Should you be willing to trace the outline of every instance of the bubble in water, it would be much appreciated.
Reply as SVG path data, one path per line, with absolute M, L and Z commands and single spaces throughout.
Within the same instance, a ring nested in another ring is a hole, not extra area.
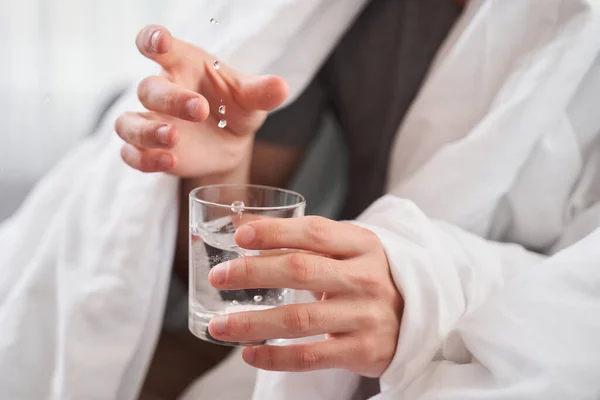
M 217 60 L 215 60 L 213 64 L 214 69 L 219 70 L 220 68 L 220 62 Z
M 239 302 L 237 300 L 233 300 L 232 303 L 232 305 L 239 305 Z
M 214 18 L 211 18 L 210 21 L 210 23 L 215 24 L 215 25 L 220 23 L 219 22 L 219 21 Z
M 263 298 L 261 295 L 255 295 L 254 297 L 254 301 L 257 302 L 262 302 Z
M 238 214 L 241 214 L 244 209 L 245 205 L 246 204 L 242 201 L 234 201 L 231 205 L 231 211 Z
M 226 107 L 225 105 L 221 105 L 218 110 L 219 114 L 224 115 L 226 114 Z
M 224 119 L 223 119 L 219 121 L 218 126 L 218 127 L 222 129 L 226 127 L 227 125 L 227 121 Z

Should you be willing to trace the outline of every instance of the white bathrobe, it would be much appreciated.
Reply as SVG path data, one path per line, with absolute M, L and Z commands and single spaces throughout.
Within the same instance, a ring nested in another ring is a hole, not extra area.
M 600 394 L 600 233 L 592 233 L 600 224 L 600 114 L 596 109 L 600 95 L 600 6 L 597 0 L 474 0 L 440 52 L 426 84 L 400 130 L 390 166 L 389 194 L 371 207 L 358 221 L 378 233 L 387 251 L 396 284 L 406 302 L 396 355 L 383 377 L 381 399 L 596 399 Z M 138 391 L 158 334 L 170 271 L 177 220 L 177 179 L 164 175 L 145 175 L 127 168 L 119 159 L 120 142 L 112 132 L 112 122 L 118 113 L 138 106 L 133 90 L 115 106 L 98 135 L 80 146 L 41 182 L 17 214 L 0 228 L 0 399 L 133 399 Z M 196 25 L 187 37 L 243 71 L 278 73 L 290 81 L 294 95 L 300 92 L 365 1 L 354 0 L 300 0 L 248 2 L 243 0 L 224 3 L 200 1 L 203 12 L 234 24 L 208 40 L 208 28 Z M 335 370 L 303 374 L 259 373 L 255 399 L 349 399 L 359 377 Z M 500 241 L 520 244 L 545 256 Z
M 377 399 L 600 399 L 600 183 L 600 1 L 565 1 L 544 0 L 512 1 L 473 1 L 441 50 L 424 87 L 401 128 L 393 152 L 388 195 L 377 202 L 358 219 L 377 233 L 385 246 L 396 284 L 406 302 L 395 358 L 381 378 L 382 393 Z M 358 377 L 338 370 L 300 374 L 260 372 L 254 399 L 349 399 Z M 502 244 L 498 241 L 520 244 L 550 257 L 528 252 L 516 244 Z

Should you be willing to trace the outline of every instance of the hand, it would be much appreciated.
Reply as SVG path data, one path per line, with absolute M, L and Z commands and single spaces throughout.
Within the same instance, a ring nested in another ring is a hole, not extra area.
M 258 346 L 245 349 L 243 355 L 246 362 L 260 369 L 283 371 L 304 371 L 334 368 L 343 368 L 368 377 L 379 377 L 391 362 L 395 352 L 403 306 L 402 299 L 392 279 L 383 246 L 375 234 L 357 226 L 316 217 L 304 217 L 289 219 L 275 219 L 250 222 L 236 230 L 236 242 L 243 248 L 254 250 L 293 248 L 303 252 L 235 259 L 213 268 L 209 276 L 210 283 L 217 289 L 226 290 L 265 288 L 291 288 L 324 293 L 320 302 L 288 305 L 261 311 L 237 313 L 215 317 L 210 321 L 209 332 L 216 339 L 229 342 L 254 342 L 280 338 L 288 339 L 327 334 L 324 341 L 284 346 Z
M 192 45 L 173 38 L 167 29 L 159 26 L 148 26 L 139 33 L 136 43 L 140 53 L 164 67 L 161 76 L 148 77 L 139 84 L 138 97 L 142 104 L 150 112 L 122 114 L 115 123 L 115 131 L 126 142 L 121 151 L 123 160 L 133 168 L 146 172 L 165 172 L 185 178 L 199 178 L 227 174 L 241 166 L 245 158 L 250 152 L 254 135 L 266 118 L 267 112 L 281 104 L 288 95 L 288 88 L 283 78 L 247 76 L 233 70 L 221 62 L 218 70 L 213 67 L 215 57 Z M 222 129 L 217 126 L 221 119 L 227 120 L 227 127 Z M 221 115 L 218 110 L 221 105 L 226 107 L 225 115 Z

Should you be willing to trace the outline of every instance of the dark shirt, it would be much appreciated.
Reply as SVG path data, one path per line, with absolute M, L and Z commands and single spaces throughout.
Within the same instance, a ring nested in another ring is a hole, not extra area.
M 341 219 L 353 219 L 384 193 L 390 153 L 395 136 L 406 113 L 418 92 L 437 51 L 460 13 L 460 9 L 448 0 L 373 0 L 350 28 L 307 88 L 294 103 L 270 116 L 257 136 L 257 140 L 288 146 L 306 148 L 315 137 L 324 110 L 331 109 L 338 121 L 348 150 L 349 172 L 348 192 Z

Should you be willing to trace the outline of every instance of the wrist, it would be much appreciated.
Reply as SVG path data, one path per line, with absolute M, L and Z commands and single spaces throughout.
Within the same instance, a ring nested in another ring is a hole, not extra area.
M 221 174 L 199 177 L 181 178 L 181 187 L 185 195 L 189 194 L 195 188 L 203 186 L 219 184 L 246 184 L 250 183 L 250 157 L 245 157 L 241 164 L 233 170 Z

